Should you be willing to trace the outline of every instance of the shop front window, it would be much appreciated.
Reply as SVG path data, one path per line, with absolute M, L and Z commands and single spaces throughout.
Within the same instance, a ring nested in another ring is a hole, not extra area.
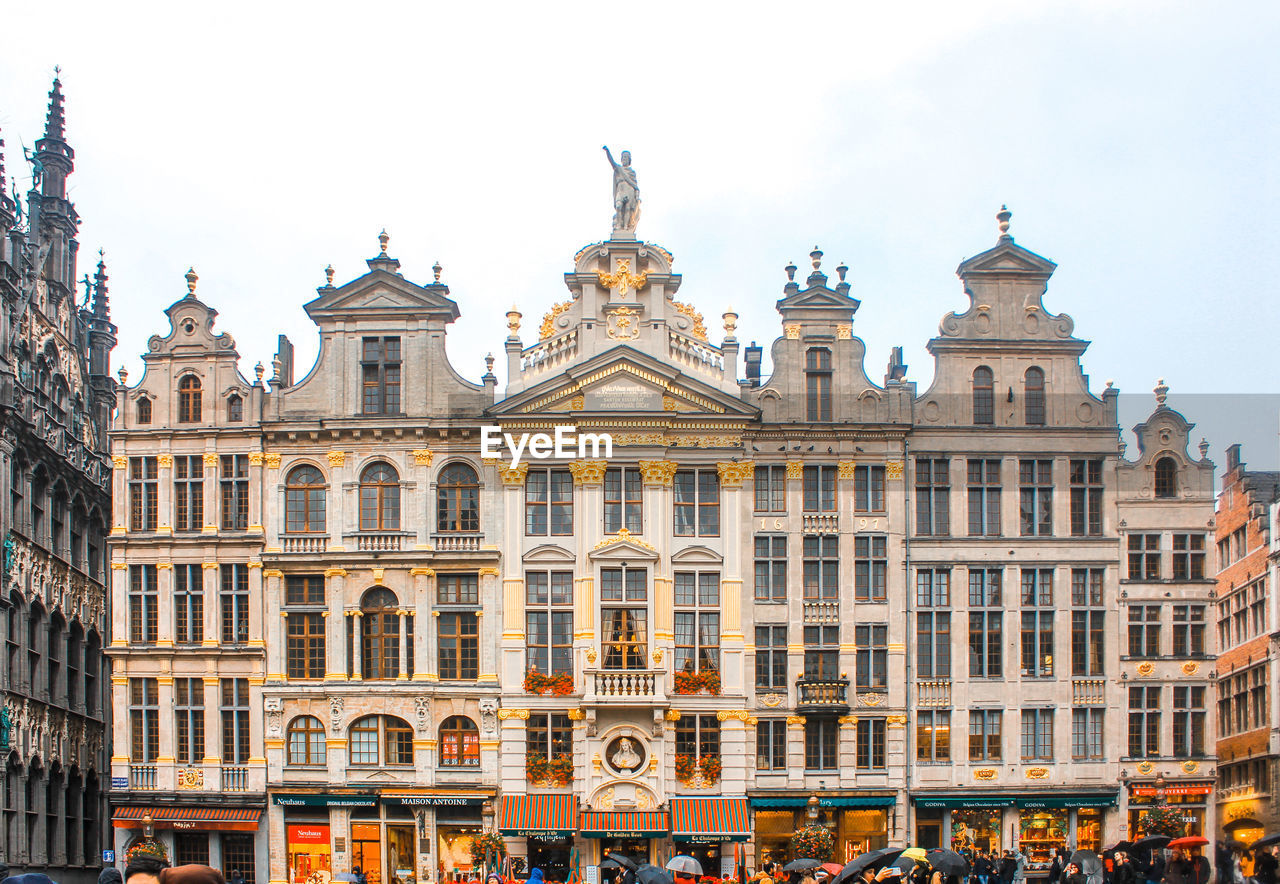
M 315 880 L 324 880 L 331 870 L 330 859 L 330 829 L 328 823 L 316 823 L 286 825 L 286 839 L 291 882 L 295 884 L 311 884 L 313 874 L 325 873 Z
M 1025 809 L 1020 812 L 1019 827 L 1019 844 L 1025 848 L 1032 868 L 1039 869 L 1049 869 L 1055 851 L 1060 847 L 1065 847 L 1067 840 L 1067 812 L 1063 810 L 1039 810 Z
M 1077 811 L 1076 836 L 1076 844 L 1078 849 L 1100 852 L 1102 848 L 1102 819 L 1103 813 L 1100 809 L 1092 808 L 1084 808 Z
M 952 849 L 958 852 L 969 850 L 985 852 L 999 852 L 1001 847 L 1000 809 L 956 809 L 951 811 L 951 823 L 952 827 L 951 842 Z

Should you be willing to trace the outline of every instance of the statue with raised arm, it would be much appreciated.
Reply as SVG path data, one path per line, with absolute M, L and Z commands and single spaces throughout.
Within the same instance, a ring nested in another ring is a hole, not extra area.
M 640 203 L 636 172 L 631 166 L 631 155 L 626 149 L 621 152 L 620 163 L 615 161 L 608 147 L 602 147 L 613 169 L 613 188 L 615 212 L 613 223 L 613 230 L 632 232 L 636 229 L 640 213 Z

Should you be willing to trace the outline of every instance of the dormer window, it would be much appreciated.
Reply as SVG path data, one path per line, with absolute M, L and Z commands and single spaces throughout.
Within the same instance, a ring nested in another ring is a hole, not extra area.
M 227 418 L 229 422 L 239 422 L 243 421 L 243 400 L 238 394 L 232 394 L 227 401 Z
M 980 366 L 973 371 L 972 389 L 973 405 L 973 423 L 979 425 L 992 425 L 994 421 L 994 381 L 992 369 L 985 366 Z
M 806 354 L 806 421 L 832 421 L 832 374 L 831 351 L 826 348 L 810 348 Z
M 361 370 L 362 396 L 362 413 L 372 415 L 395 415 L 401 413 L 401 342 L 399 337 L 365 337 L 362 341 Z
M 198 377 L 188 374 L 181 378 L 179 385 L 179 412 L 178 419 L 180 423 L 194 423 L 202 421 L 202 386 Z
M 1177 487 L 1176 477 L 1177 469 L 1175 461 L 1170 457 L 1162 457 L 1156 461 L 1155 467 L 1154 489 L 1156 498 L 1171 498 L 1176 497 Z
M 148 398 L 144 397 L 137 400 L 136 411 L 136 417 L 137 423 L 141 425 L 150 424 L 152 421 L 152 401 Z

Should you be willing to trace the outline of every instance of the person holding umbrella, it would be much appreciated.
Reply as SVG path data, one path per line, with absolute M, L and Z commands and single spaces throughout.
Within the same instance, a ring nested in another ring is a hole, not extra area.
M 1114 860 L 1112 879 L 1113 884 L 1137 884 L 1137 874 L 1126 853 L 1122 851 L 1117 851 Z
M 1280 865 L 1275 856 L 1273 847 L 1263 847 L 1254 850 L 1255 858 L 1254 877 L 1258 884 L 1277 884 L 1277 869 Z

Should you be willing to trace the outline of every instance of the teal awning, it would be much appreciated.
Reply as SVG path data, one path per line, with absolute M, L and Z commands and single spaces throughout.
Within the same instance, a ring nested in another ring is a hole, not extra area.
M 996 808 L 1017 807 L 1030 810 L 1045 809 L 1068 809 L 1114 807 L 1118 801 L 1115 793 L 1096 794 L 1053 796 L 1020 794 L 1004 795 L 956 795 L 914 796 L 913 800 L 918 808 L 939 809 L 966 808 Z
M 373 807 L 377 802 L 377 796 L 373 795 L 298 794 L 274 794 L 272 797 L 275 804 L 287 807 L 309 806 L 347 807 Z
M 829 808 L 880 807 L 890 807 L 896 805 L 896 798 L 892 796 L 823 797 L 819 796 L 819 806 Z M 752 797 L 749 799 L 751 807 L 764 809 L 781 808 L 801 808 L 807 806 L 808 797 Z

